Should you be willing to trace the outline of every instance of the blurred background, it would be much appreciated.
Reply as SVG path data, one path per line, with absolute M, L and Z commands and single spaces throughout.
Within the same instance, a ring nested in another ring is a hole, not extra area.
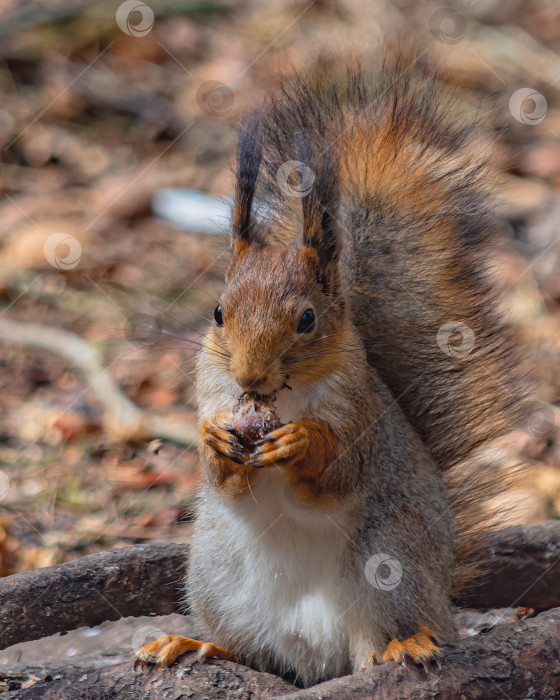
M 393 30 L 411 29 L 432 44 L 466 108 L 495 114 L 492 158 L 504 240 L 493 261 L 503 290 L 501 301 L 529 354 L 536 388 L 531 420 L 496 450 L 501 464 L 532 457 L 536 466 L 522 486 L 507 495 L 511 522 L 527 523 L 560 515 L 560 5 L 553 0 L 467 0 L 444 5 L 426 0 L 327 0 L 251 2 L 226 0 L 74 1 L 1 0 L 0 7 L 0 141 L 3 161 L 0 183 L 0 576 L 53 564 L 105 549 L 146 541 L 186 541 L 200 470 L 193 444 L 196 435 L 193 376 L 197 344 L 214 308 L 227 258 L 227 198 L 232 192 L 231 166 L 240 116 L 259 102 L 283 69 L 320 56 L 332 57 L 346 50 L 372 53 Z

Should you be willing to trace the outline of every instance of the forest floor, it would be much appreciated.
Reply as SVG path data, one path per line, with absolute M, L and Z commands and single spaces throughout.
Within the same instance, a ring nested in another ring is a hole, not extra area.
M 188 425 L 196 422 L 192 372 L 199 338 L 215 305 L 227 257 L 226 237 L 181 231 L 152 214 L 152 198 L 163 187 L 193 188 L 221 197 L 232 192 L 231 162 L 240 115 L 261 101 L 264 90 L 287 64 L 330 53 L 333 43 L 358 50 L 374 48 L 389 30 L 412 26 L 431 37 L 467 110 L 475 103 L 498 114 L 493 157 L 504 239 L 494 265 L 504 291 L 501 301 L 529 355 L 537 387 L 532 420 L 510 439 L 516 458 L 536 460 L 529 480 L 504 498 L 512 506 L 511 521 L 526 523 L 560 516 L 560 491 L 560 10 L 547 2 L 464 4 L 451 19 L 439 16 L 437 3 L 371 1 L 254 3 L 213 1 L 197 3 L 152 2 L 154 25 L 141 37 L 119 28 L 113 3 L 59 1 L 51 3 L 4 1 L 0 49 L 0 137 L 4 162 L 0 175 L 0 317 L 70 331 L 92 343 L 116 386 L 137 406 Z M 107 428 L 102 408 L 80 370 L 56 353 L 0 342 L 0 576 L 57 563 L 100 550 L 146 541 L 186 540 L 201 469 L 193 448 L 167 441 L 156 455 L 145 441 L 120 440 Z M 78 264 L 62 269 L 44 256 L 45 241 L 57 232 L 79 243 Z M 129 333 L 135 314 L 144 314 L 178 337 L 139 338 Z M 504 450 L 503 468 L 513 460 Z

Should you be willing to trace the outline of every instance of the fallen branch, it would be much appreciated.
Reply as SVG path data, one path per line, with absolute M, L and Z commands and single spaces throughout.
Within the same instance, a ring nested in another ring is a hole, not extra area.
M 180 444 L 191 445 L 196 444 L 197 434 L 195 427 L 185 422 L 172 420 L 140 409 L 113 383 L 107 368 L 103 368 L 99 353 L 92 345 L 75 334 L 67 331 L 37 324 L 1 319 L 0 324 L 0 342 L 37 348 L 58 354 L 78 368 L 86 380 L 88 389 L 92 392 L 103 409 L 103 424 L 108 433 L 116 440 L 147 440 L 159 438 Z
M 552 698 L 560 696 L 560 675 L 558 671 L 560 640 L 560 609 L 555 609 L 531 619 L 497 626 L 487 633 L 466 639 L 444 648 L 441 669 L 431 666 L 427 675 L 421 667 L 391 663 L 354 675 L 332 680 L 302 691 L 279 695 L 284 700 L 383 700 L 411 699 L 418 700 L 456 700 L 463 697 L 472 700 L 486 700 L 490 698 Z
M 185 612 L 181 604 L 183 593 L 182 580 L 188 555 L 188 546 L 178 544 L 143 544 L 106 551 L 63 564 L 14 575 L 0 579 L 0 649 L 19 642 L 73 629 L 83 625 L 94 625 L 121 617 Z M 496 533 L 490 548 L 494 558 L 492 569 L 460 602 L 465 607 L 486 608 L 520 606 L 542 610 L 560 606 L 560 521 L 553 520 L 529 526 L 507 528 Z
M 56 673 L 39 669 L 33 674 L 42 678 L 47 678 L 26 689 L 18 689 L 1 696 L 7 700 L 30 700 L 52 698 L 58 700 L 75 700 L 79 697 L 91 700 L 101 700 L 107 698 L 117 698 L 121 700 L 137 700 L 144 697 L 156 700 L 184 700 L 189 697 L 198 700 L 250 700 L 285 695 L 294 691 L 295 687 L 270 674 L 262 673 L 230 662 L 209 660 L 204 665 L 196 664 L 191 669 L 192 660 L 181 658 L 171 669 L 157 670 L 153 667 L 135 673 L 132 660 L 108 667 L 98 668 L 87 671 L 70 667 L 56 669 Z
M 481 608 L 512 607 L 520 606 L 542 610 L 560 607 L 560 520 L 550 520 L 526 526 L 514 526 L 498 531 L 492 536 L 487 551 L 483 553 L 484 559 L 491 562 L 491 567 L 486 575 L 473 584 L 458 603 L 463 607 Z
M 455 700 L 462 697 L 472 700 L 502 697 L 513 699 L 560 697 L 560 675 L 556 672 L 560 639 L 560 608 L 527 620 L 499 624 L 490 631 L 443 648 L 441 668 L 431 663 L 427 672 L 413 665 L 401 666 L 394 663 L 368 669 L 355 675 L 332 680 L 303 691 L 270 674 L 259 673 L 242 665 L 211 659 L 201 666 L 190 654 L 182 657 L 169 669 L 157 669 L 152 666 L 134 672 L 131 649 L 123 647 L 113 661 L 93 655 L 90 669 L 61 664 L 18 671 L 11 669 L 5 674 L 15 692 L 5 694 L 6 700 L 51 697 L 61 700 L 85 697 L 94 700 L 115 696 L 124 700 L 148 696 L 157 700 L 181 700 L 188 697 L 200 700 L 247 699 L 264 698 L 294 700 L 405 700 Z M 196 635 L 189 617 L 183 619 L 186 633 Z M 165 629 L 166 619 L 157 621 Z M 28 688 L 30 678 L 35 684 Z
M 48 635 L 123 617 L 156 614 L 168 614 L 175 611 L 182 592 L 182 586 L 188 550 L 183 544 L 143 544 L 106 551 L 63 564 L 13 575 L 0 579 L 0 649 L 22 642 L 40 638 Z

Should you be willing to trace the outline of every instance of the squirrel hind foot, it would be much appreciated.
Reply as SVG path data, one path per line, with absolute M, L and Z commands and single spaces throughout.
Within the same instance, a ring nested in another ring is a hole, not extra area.
M 165 635 L 145 644 L 135 652 L 137 658 L 134 665 L 135 669 L 140 665 L 143 669 L 148 663 L 154 663 L 160 668 L 171 666 L 179 656 L 187 652 L 197 651 L 196 659 L 202 664 L 209 656 L 224 660 L 232 660 L 233 656 L 231 652 L 210 642 L 205 642 L 177 635 Z
M 424 625 L 420 624 L 416 633 L 409 638 L 402 641 L 395 639 L 391 640 L 381 656 L 376 650 L 370 651 L 368 655 L 368 661 L 370 665 L 393 661 L 405 664 L 408 659 L 412 660 L 415 664 L 421 664 L 427 671 L 427 662 L 435 660 L 439 664 L 439 658 L 441 655 L 441 650 L 436 641 L 436 635 L 431 629 Z

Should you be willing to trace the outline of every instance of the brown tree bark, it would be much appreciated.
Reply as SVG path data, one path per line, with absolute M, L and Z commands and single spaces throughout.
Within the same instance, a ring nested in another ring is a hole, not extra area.
M 542 610 L 560 606 L 560 520 L 550 520 L 526 526 L 515 526 L 498 531 L 491 537 L 487 551 L 482 553 L 485 560 L 492 562 L 487 574 L 473 584 L 458 603 L 461 607 L 485 608 L 522 606 Z
M 7 700 L 32 700 L 43 698 L 62 700 L 119 698 L 125 700 L 147 697 L 157 700 L 226 700 L 263 698 L 297 700 L 485 700 L 497 698 L 544 700 L 560 697 L 560 608 L 537 615 L 533 618 L 497 626 L 490 631 L 443 648 L 441 668 L 432 663 L 427 672 L 421 667 L 391 663 L 368 669 L 357 674 L 325 682 L 303 691 L 270 674 L 260 673 L 238 664 L 210 659 L 203 666 L 188 656 L 180 658 L 171 668 L 160 670 L 152 666 L 135 672 L 132 661 L 89 671 L 70 667 L 59 668 L 30 688 L 15 690 L 2 695 Z
M 75 561 L 22 573 L 0 579 L 0 649 L 25 641 L 37 639 L 54 633 L 67 631 L 82 626 L 93 626 L 108 620 L 116 620 L 122 617 L 154 614 L 167 614 L 176 611 L 183 589 L 182 582 L 189 548 L 178 544 L 142 544 L 89 555 Z
M 188 546 L 176 544 L 142 544 L 90 555 L 74 561 L 0 579 L 0 648 L 85 625 L 94 625 L 121 617 L 186 612 L 180 603 L 184 591 L 181 582 L 188 554 Z M 560 521 L 548 521 L 524 527 L 511 527 L 497 532 L 492 538 L 487 555 L 492 564 L 486 576 L 474 585 L 458 602 L 464 607 L 485 608 L 520 606 L 543 610 L 560 606 Z
M 389 664 L 350 677 L 336 679 L 301 692 L 281 680 L 237 665 L 213 660 L 202 666 L 191 663 L 188 657 L 170 669 L 133 674 L 132 662 L 86 671 L 64 667 L 57 681 L 41 681 L 29 689 L 19 689 L 14 697 L 31 698 L 40 697 L 75 698 L 78 686 L 83 692 L 78 697 L 97 698 L 118 697 L 123 699 L 143 696 L 148 691 L 153 698 L 230 698 L 283 697 L 307 699 L 317 698 L 354 698 L 436 700 L 491 697 L 538 698 L 560 697 L 560 585 L 560 520 L 524 527 L 507 528 L 495 534 L 488 546 L 493 567 L 463 598 L 461 604 L 473 607 L 508 607 L 518 605 L 543 610 L 558 607 L 533 618 L 498 626 L 490 631 L 445 648 L 441 671 L 432 666 L 427 676 L 422 669 Z M 178 610 L 183 593 L 182 579 L 188 553 L 186 545 L 146 544 L 112 550 L 63 564 L 0 579 L 0 648 L 59 632 L 133 615 L 167 614 Z
M 258 698 L 278 697 L 296 690 L 293 686 L 270 674 L 258 672 L 231 662 L 210 660 L 202 665 L 197 663 L 190 667 L 188 659 L 182 658 L 171 668 L 159 670 L 152 666 L 135 672 L 133 662 L 87 671 L 70 667 L 48 675 L 49 680 L 43 680 L 28 688 L 21 688 L 1 695 L 4 700 L 35 700 L 41 698 L 48 700 L 104 700 L 111 698 L 122 700 L 137 700 L 144 697 L 153 700 L 228 700 L 251 700 Z
M 456 644 L 445 647 L 440 669 L 432 665 L 426 674 L 422 668 L 389 663 L 372 670 L 326 682 L 305 690 L 281 696 L 285 700 L 420 700 L 485 700 L 503 698 L 510 700 L 549 700 L 560 697 L 560 609 L 555 609 L 531 619 L 497 626 L 490 632 L 462 640 Z

